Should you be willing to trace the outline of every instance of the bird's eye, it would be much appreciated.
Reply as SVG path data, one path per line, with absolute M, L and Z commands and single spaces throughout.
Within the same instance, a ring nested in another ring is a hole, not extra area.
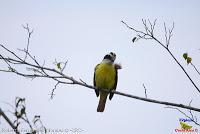
M 110 51 L 110 55 L 114 56 L 115 58 L 116 54 L 112 52 L 111 52 Z

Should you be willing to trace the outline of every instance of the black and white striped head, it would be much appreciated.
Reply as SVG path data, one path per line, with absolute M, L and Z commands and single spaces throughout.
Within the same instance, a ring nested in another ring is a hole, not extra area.
M 104 60 L 110 61 L 112 64 L 114 62 L 116 58 L 116 54 L 112 52 L 110 52 L 110 53 L 105 55 L 103 59 Z

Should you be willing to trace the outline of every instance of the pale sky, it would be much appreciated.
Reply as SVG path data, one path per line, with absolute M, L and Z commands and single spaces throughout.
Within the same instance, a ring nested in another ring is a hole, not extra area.
M 122 20 L 138 29 L 143 28 L 141 19 L 148 19 L 152 20 L 157 19 L 156 34 L 161 41 L 164 41 L 164 34 L 163 22 L 168 26 L 175 22 L 174 36 L 172 37 L 170 48 L 176 57 L 191 76 L 200 88 L 200 77 L 190 65 L 188 67 L 181 55 L 187 51 L 193 59 L 193 64 L 200 69 L 200 46 L 198 41 L 200 33 L 200 1 L 196 0 L 175 0 L 162 1 L 156 0 L 152 1 L 142 0 L 139 1 L 131 0 L 122 1 L 118 0 L 87 1 L 49 0 L 20 0 L 16 1 L 0 0 L 0 43 L 12 50 L 18 53 L 17 48 L 22 48 L 26 47 L 26 31 L 22 28 L 22 24 L 28 23 L 34 30 L 31 38 L 30 47 L 30 51 L 41 64 L 45 61 L 47 66 L 52 68 L 56 66 L 53 63 L 56 58 L 59 62 L 69 60 L 64 74 L 80 79 L 79 78 L 92 85 L 93 79 L 94 67 L 101 61 L 104 55 L 112 51 L 116 53 L 117 57 L 116 62 L 121 63 L 123 68 L 118 75 L 119 77 L 117 90 L 123 92 L 144 97 L 144 90 L 141 84 L 145 84 L 149 98 L 185 104 L 188 105 L 192 98 L 192 106 L 199 107 L 200 101 L 200 95 L 193 86 L 180 68 L 172 59 L 166 51 L 154 41 L 148 40 L 141 40 L 133 44 L 131 41 L 136 34 L 132 31 L 126 28 L 120 21 Z M 45 79 L 34 79 L 33 81 L 13 74 L 9 74 L 0 72 L 1 89 L 0 100 L 0 106 L 10 118 L 12 115 L 7 111 L 12 109 L 5 102 L 13 104 L 16 96 L 22 97 L 26 98 L 28 116 L 31 120 L 34 115 L 40 115 L 43 122 L 46 127 L 52 129 L 68 129 L 79 128 L 85 131 L 80 134 L 108 134 L 112 133 L 117 134 L 127 134 L 131 133 L 150 134 L 175 134 L 175 129 L 180 127 L 179 122 L 179 118 L 186 118 L 180 113 L 172 109 L 167 109 L 162 105 L 154 104 L 132 99 L 117 95 L 114 95 L 112 101 L 107 100 L 105 111 L 101 113 L 96 112 L 99 98 L 96 98 L 94 91 L 75 85 L 61 85 L 55 90 L 56 95 L 53 100 L 49 100 L 49 94 L 56 84 L 54 81 Z M 0 117 L 0 133 L 2 128 L 10 128 L 4 120 Z M 200 131 L 199 127 L 191 123 L 192 126 Z M 200 115 L 194 112 L 194 113 L 200 121 Z M 5 66 L 3 62 L 0 62 L 0 66 Z

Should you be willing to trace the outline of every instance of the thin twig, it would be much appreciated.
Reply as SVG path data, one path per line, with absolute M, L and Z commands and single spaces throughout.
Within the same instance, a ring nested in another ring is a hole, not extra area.
M 63 69 L 62 67 L 61 72 L 62 74 L 65 69 L 68 62 L 68 59 L 64 64 Z
M 30 30 L 28 23 L 27 22 L 26 26 L 22 25 L 22 27 L 26 30 L 28 34 L 27 43 L 26 47 L 28 48 L 24 49 L 26 51 L 24 59 L 24 62 L 26 60 L 28 55 L 30 42 L 31 35 L 33 32 L 33 30 Z
M 54 92 L 57 87 L 60 83 L 59 80 L 55 85 L 53 89 L 52 90 L 51 94 L 49 95 L 51 95 L 50 99 L 53 99 L 54 95 L 55 95 Z
M 178 111 L 184 115 L 184 116 L 188 118 L 197 125 L 200 126 L 200 124 L 192 118 L 185 113 L 181 110 L 179 108 L 171 107 L 167 106 L 169 107 L 164 107 L 167 108 L 174 109 Z
M 145 28 L 145 31 L 136 30 L 135 28 L 131 27 L 126 23 L 123 21 L 121 21 L 126 27 L 132 30 L 137 33 L 138 36 L 143 39 L 148 39 L 145 37 L 149 37 L 149 39 L 153 39 L 154 40 L 164 48 L 171 56 L 174 60 L 179 66 L 185 74 L 195 88 L 200 94 L 200 89 L 198 87 L 194 82 L 192 79 L 181 64 L 180 63 L 175 57 L 172 53 L 170 49 L 168 48 L 172 35 L 174 28 L 174 23 L 173 21 L 173 25 L 171 29 L 169 29 L 168 37 L 166 32 L 165 34 L 166 44 L 167 45 L 165 45 L 154 36 L 152 34 L 153 31 L 149 31 L 148 27 L 146 23 L 146 22 L 147 21 L 142 19 L 142 22 Z M 166 26 L 163 26 L 165 27 L 165 30 L 167 33 Z
M 165 35 L 165 39 L 166 45 L 168 48 L 169 43 L 168 45 L 168 40 L 167 33 L 168 35 L 167 31 L 167 28 L 165 23 L 164 21 L 164 25 Z
M 144 84 L 143 83 L 143 87 L 145 91 L 145 96 L 147 99 L 147 90 Z
M 82 80 L 83 79 L 78 79 L 84 84 L 85 84 L 87 83 Z
M 200 75 L 200 73 L 193 63 L 191 63 L 191 64 L 197 73 Z

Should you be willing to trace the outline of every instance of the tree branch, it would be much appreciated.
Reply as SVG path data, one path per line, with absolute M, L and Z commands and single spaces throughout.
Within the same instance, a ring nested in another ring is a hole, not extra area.
M 172 35 L 174 28 L 174 22 L 171 29 L 169 27 L 168 32 L 165 24 L 164 22 L 165 36 L 166 43 L 165 44 L 160 41 L 155 37 L 153 33 L 154 33 L 154 28 L 153 29 L 151 28 L 150 31 L 148 27 L 150 27 L 154 26 L 152 27 L 155 27 L 156 23 L 156 21 L 153 22 L 155 23 L 153 23 L 149 21 L 149 25 L 145 22 L 147 21 L 142 19 L 142 22 L 144 26 L 145 30 L 145 31 L 140 30 L 136 30 L 135 28 L 129 26 L 126 22 L 122 21 L 121 22 L 129 29 L 135 31 L 139 39 L 152 39 L 154 40 L 166 50 L 170 55 L 173 59 L 179 66 L 187 77 L 198 92 L 200 93 L 200 90 L 189 75 L 184 68 L 172 53 L 170 49 L 169 50 L 169 45 L 171 38 L 173 34 Z
M 22 25 L 25 30 L 26 30 L 28 34 L 27 40 L 27 44 L 26 47 L 27 45 L 26 49 L 23 50 L 27 52 L 29 51 L 29 49 L 30 39 L 33 32 L 33 30 L 30 30 L 28 23 L 27 22 L 26 26 Z M 27 53 L 25 53 L 24 61 L 25 59 L 26 61 L 27 55 Z
M 15 106 L 13 106 L 10 104 L 9 104 L 14 110 L 15 111 L 11 112 L 14 116 L 16 119 L 12 122 L 7 115 L 3 112 L 1 108 L 0 109 L 0 118 L 2 114 L 2 116 L 6 121 L 12 128 L 16 134 L 20 134 L 21 133 L 20 128 L 24 127 L 23 125 L 22 127 L 22 123 L 24 126 L 24 124 L 28 126 L 27 129 L 29 132 L 29 134 L 33 134 L 40 133 L 40 131 L 44 131 L 42 132 L 47 133 L 46 127 L 45 127 L 40 119 L 40 116 L 36 115 L 34 116 L 33 121 L 30 121 L 27 115 L 26 111 L 26 107 L 25 98 L 16 97 L 15 102 Z M 40 127 L 39 129 L 36 124 L 37 123 L 39 123 Z
M 174 109 L 178 111 L 184 115 L 184 116 L 188 118 L 194 123 L 199 126 L 200 126 L 200 125 L 197 121 L 196 118 L 195 120 L 192 113 L 191 115 L 192 117 L 189 116 L 184 112 L 178 108 L 174 107 L 164 107 L 167 108 Z M 189 112 L 191 113 L 191 111 Z
M 0 71 L 4 72 L 13 73 L 24 77 L 31 78 L 40 78 L 40 77 L 44 78 L 51 79 L 57 82 L 54 89 L 52 91 L 51 98 L 53 97 L 55 88 L 59 85 L 57 84 L 64 84 L 68 85 L 71 84 L 78 85 L 89 88 L 89 89 L 105 91 L 105 92 L 109 92 L 108 90 L 104 89 L 97 89 L 93 86 L 86 83 L 81 80 L 77 80 L 70 76 L 68 76 L 64 74 L 62 68 L 61 70 L 59 69 L 57 70 L 53 68 L 49 68 L 44 66 L 41 66 L 33 56 L 28 52 L 27 51 L 27 55 L 35 62 L 32 63 L 25 60 L 20 60 L 19 56 L 18 56 L 13 52 L 2 45 L 0 45 L 0 47 L 9 52 L 15 57 L 13 58 L 7 58 L 1 54 L 0 55 L 0 60 L 2 60 L 7 63 L 11 66 L 12 65 L 11 69 L 0 69 Z M 127 97 L 143 101 L 152 103 L 165 105 L 169 106 L 173 106 L 177 107 L 191 110 L 195 111 L 200 112 L 200 109 L 198 108 L 193 107 L 181 104 L 157 100 L 143 97 L 141 97 L 129 94 L 117 91 L 111 91 L 112 93 Z M 26 73 L 20 72 L 15 68 L 13 66 L 17 64 L 17 65 L 21 65 L 21 69 L 23 67 L 28 67 L 29 69 Z M 34 68 L 32 69 L 30 71 L 30 68 Z
M 2 114 L 2 116 L 6 121 L 12 128 L 15 132 L 16 134 L 20 134 L 18 130 L 17 129 L 17 128 L 7 116 L 2 110 L 0 107 L 0 117 Z
M 191 62 L 191 64 L 197 73 L 200 75 L 200 73 L 194 64 Z

